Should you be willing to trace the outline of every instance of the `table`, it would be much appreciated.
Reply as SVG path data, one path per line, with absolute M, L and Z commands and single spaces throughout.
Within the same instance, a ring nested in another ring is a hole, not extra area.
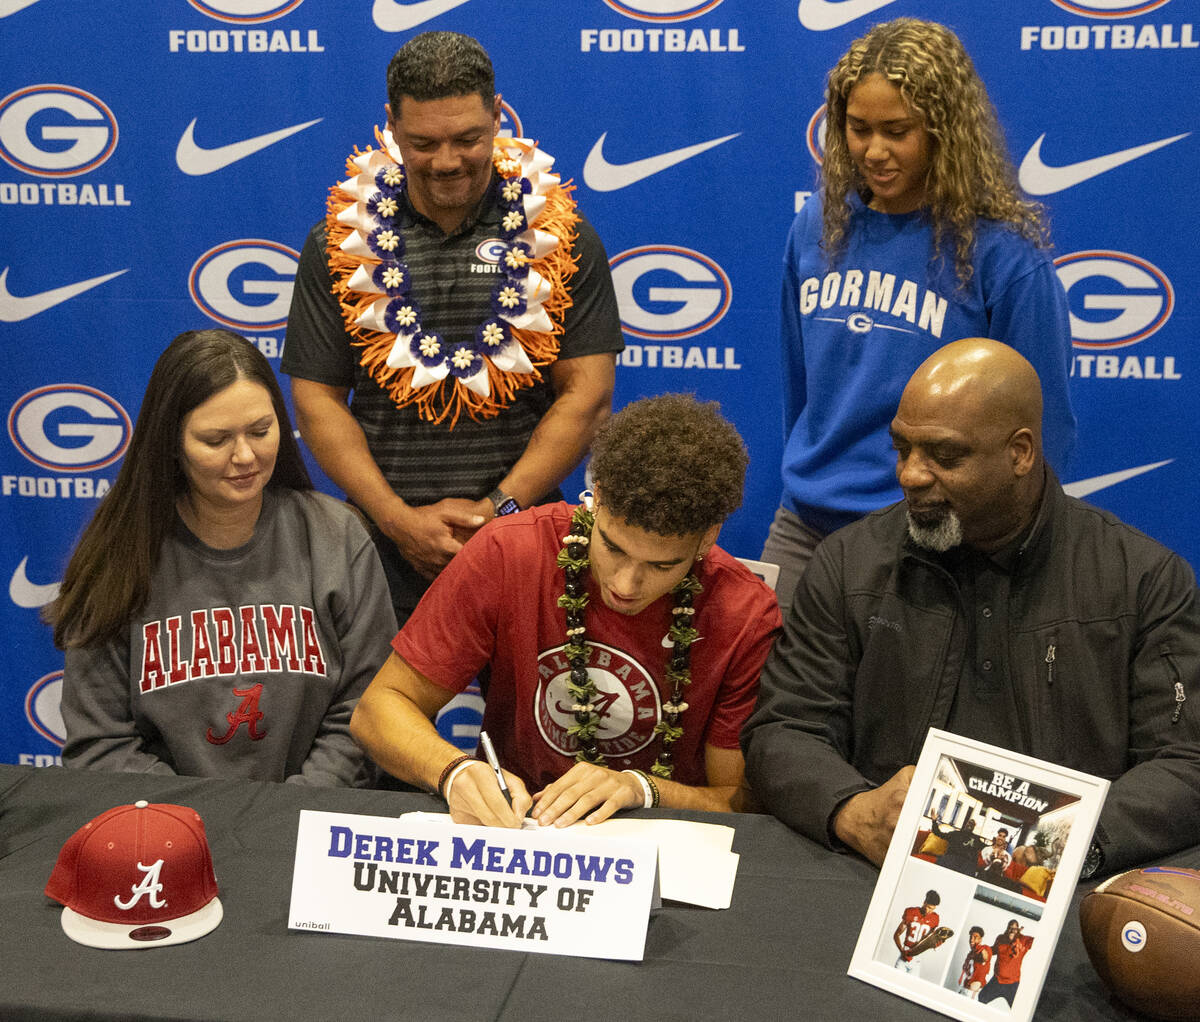
M 769 817 L 637 811 L 733 825 L 741 861 L 731 909 L 715 911 L 669 903 L 652 915 L 642 963 L 616 962 L 286 930 L 298 814 L 302 808 L 383 816 L 414 810 L 443 811 L 435 797 L 403 792 L 315 789 L 286 784 L 85 772 L 0 765 L 0 1019 L 176 1019 L 221 1020 L 390 1019 L 531 1022 L 542 1019 L 690 1022 L 700 1019 L 785 1019 L 905 1022 L 941 1018 L 927 1009 L 845 975 L 877 873 L 861 858 L 831 853 Z M 142 799 L 191 805 L 205 821 L 226 916 L 218 929 L 194 943 L 135 952 L 103 951 L 74 944 L 60 930 L 60 907 L 42 893 L 62 844 L 78 827 L 108 808 Z M 1136 1019 L 1108 996 L 1087 960 L 1073 912 L 1052 964 L 1036 1018 L 1060 1022 Z M 1195 852 L 1172 859 L 1194 865 Z

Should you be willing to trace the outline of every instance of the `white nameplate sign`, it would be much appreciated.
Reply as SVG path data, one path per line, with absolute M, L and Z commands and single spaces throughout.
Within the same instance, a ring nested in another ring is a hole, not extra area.
M 333 932 L 564 955 L 630 960 L 642 960 L 651 901 L 656 885 L 657 847 L 647 840 L 598 838 L 576 828 L 547 832 L 411 822 L 403 819 L 302 810 L 300 814 L 289 915 L 289 929 Z

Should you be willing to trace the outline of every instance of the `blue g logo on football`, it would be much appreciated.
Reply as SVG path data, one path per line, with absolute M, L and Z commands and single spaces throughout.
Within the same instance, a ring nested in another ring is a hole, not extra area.
M 608 7 L 627 17 L 641 21 L 657 23 L 685 21 L 695 18 L 707 13 L 719 5 L 724 0 L 604 0 Z
M 1111 19 L 1135 17 L 1157 9 L 1167 4 L 1171 0 L 1051 0 L 1055 5 L 1071 13 L 1097 19 Z
M 8 431 L 14 446 L 29 460 L 44 469 L 67 472 L 89 472 L 105 467 L 121 457 L 128 445 L 132 429 L 130 417 L 117 401 L 103 392 L 87 386 L 74 384 L 59 384 L 42 387 L 26 393 L 13 404 L 8 417 Z
M 65 85 L 43 84 L 26 87 L 10 94 L 0 101 L 0 157 L 19 171 L 40 177 L 57 178 L 77 176 L 94 170 L 106 161 L 116 148 L 119 133 L 116 119 L 111 110 L 97 97 L 81 89 Z
M 191 6 L 202 13 L 217 20 L 238 24 L 254 24 L 276 19 L 289 13 L 301 4 L 302 0 L 223 0 L 188 0 Z
M 191 297 L 200 310 L 219 323 L 244 332 L 255 332 L 282 328 L 286 323 L 299 256 L 295 250 L 275 242 L 259 239 L 240 239 L 214 247 L 199 258 L 190 271 L 188 284 Z
M 1146 946 L 1147 932 L 1143 924 L 1136 920 L 1131 920 L 1122 928 L 1121 939 L 1123 946 L 1132 953 L 1139 952 Z
M 61 748 L 65 743 L 65 730 L 60 709 L 63 671 L 59 670 L 39 678 L 28 691 L 25 700 L 25 711 L 28 722 L 38 734 Z
M 1171 316 L 1175 303 L 1174 290 L 1165 273 L 1145 259 L 1117 251 L 1096 250 L 1065 254 L 1054 261 L 1059 279 L 1068 296 L 1073 347 L 1090 350 L 1113 349 L 1137 344 L 1159 330 Z
M 609 260 L 623 329 L 631 335 L 657 341 L 674 341 L 694 336 L 712 328 L 726 313 L 730 305 L 732 288 L 728 277 L 720 265 L 704 254 L 680 246 L 652 245 L 628 250 Z

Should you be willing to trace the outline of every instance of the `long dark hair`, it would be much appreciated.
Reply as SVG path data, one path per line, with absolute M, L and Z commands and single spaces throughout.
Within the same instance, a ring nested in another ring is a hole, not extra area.
M 150 377 L 124 461 L 111 491 L 103 498 L 70 559 L 57 599 L 46 608 L 44 619 L 53 626 L 55 644 L 60 648 L 95 645 L 115 637 L 148 598 L 150 581 L 163 541 L 174 524 L 176 498 L 188 488 L 179 459 L 183 419 L 196 407 L 241 378 L 263 385 L 270 395 L 279 426 L 279 452 L 268 486 L 310 491 L 312 486 L 291 426 L 280 386 L 265 356 L 246 339 L 225 329 L 182 332 L 160 355 Z

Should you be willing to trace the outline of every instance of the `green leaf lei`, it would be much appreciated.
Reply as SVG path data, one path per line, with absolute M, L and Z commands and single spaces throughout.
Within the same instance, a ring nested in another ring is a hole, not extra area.
M 567 637 L 564 653 L 570 667 L 567 689 L 572 698 L 575 723 L 566 730 L 578 742 L 577 761 L 603 765 L 604 758 L 595 741 L 600 722 L 595 715 L 594 699 L 598 691 L 587 670 L 592 651 L 586 640 L 584 617 L 588 600 L 586 576 L 590 563 L 588 553 L 594 521 L 593 513 L 581 505 L 573 512 L 570 528 L 555 562 L 565 574 L 565 592 L 556 602 L 566 611 Z M 694 597 L 704 590 L 702 585 L 690 571 L 671 591 L 675 598 L 669 635 L 674 645 L 664 674 L 671 687 L 671 699 L 663 704 L 664 719 L 655 725 L 654 733 L 660 736 L 661 747 L 650 773 L 669 780 L 674 770 L 672 746 L 683 737 L 682 716 L 688 705 L 683 700 L 684 688 L 691 683 L 690 646 L 700 636 L 692 626 Z

